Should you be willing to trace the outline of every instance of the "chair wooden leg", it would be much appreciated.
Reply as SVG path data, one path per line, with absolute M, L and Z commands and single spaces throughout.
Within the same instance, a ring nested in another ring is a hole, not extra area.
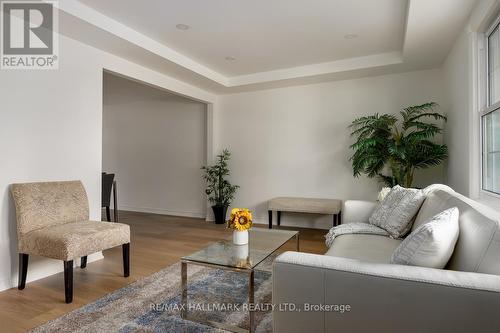
M 73 299 L 73 260 L 69 260 L 71 261 L 64 261 L 64 274 L 65 296 L 65 302 L 67 303 L 71 303 Z
M 122 245 L 123 255 L 123 261 L 124 277 L 129 277 L 130 273 L 130 243 L 128 243 Z
M 27 254 L 19 253 L 19 270 L 18 289 L 22 291 L 25 287 L 27 275 L 27 271 L 28 265 L 29 255 Z
M 118 222 L 118 215 L 117 198 L 117 186 L 116 181 L 117 180 L 113 181 L 113 202 L 114 212 L 113 210 L 114 216 L 114 222 Z
M 81 269 L 86 268 L 87 262 L 87 256 L 83 256 L 85 257 L 81 257 L 81 261 L 80 265 L 81 263 L 80 267 L 83 268 Z

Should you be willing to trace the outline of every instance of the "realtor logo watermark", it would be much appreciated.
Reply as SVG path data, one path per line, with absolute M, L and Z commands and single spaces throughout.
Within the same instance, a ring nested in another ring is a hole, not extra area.
M 58 15 L 55 5 L 56 1 L 1 1 L 1 32 L 0 69 L 58 69 L 58 37 L 57 33 L 58 25 Z

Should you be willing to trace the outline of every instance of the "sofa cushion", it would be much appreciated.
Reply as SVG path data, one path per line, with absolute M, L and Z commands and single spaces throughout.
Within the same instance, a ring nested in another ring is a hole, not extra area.
M 404 236 L 410 231 L 414 216 L 416 215 L 425 198 L 424 192 L 421 190 L 404 188 L 399 185 L 394 186 L 381 203 L 375 210 L 369 220 L 369 222 L 387 231 L 394 238 L 399 238 Z
M 434 184 L 427 187 L 423 189 L 426 199 L 423 203 L 418 213 L 412 226 L 411 231 L 416 230 L 419 226 L 428 221 L 434 216 L 440 212 L 450 208 L 445 201 L 441 200 L 435 200 L 436 196 L 432 193 L 439 191 L 449 193 L 457 193 L 452 189 L 445 185 L 438 184 Z M 431 198 L 430 200 L 427 200 L 427 196 Z
M 404 239 L 394 252 L 391 259 L 391 263 L 442 269 L 446 266 L 452 254 L 459 235 L 459 228 L 458 221 L 459 215 L 458 208 L 454 207 L 442 212 L 434 216 L 427 222 L 423 224 Z
M 19 249 L 21 253 L 37 255 L 62 260 L 70 260 L 130 242 L 130 228 L 127 224 L 106 222 L 84 221 L 80 222 L 61 224 L 35 230 L 22 235 L 19 241 Z
M 492 209 L 481 204 L 453 191 L 445 190 L 438 190 L 428 195 L 417 216 L 415 223 L 416 227 L 422 224 L 431 217 L 444 210 L 454 207 L 459 208 L 459 237 L 452 256 L 446 268 L 453 270 L 475 272 L 500 275 L 500 231 L 500 214 Z
M 356 259 L 367 262 L 378 263 L 390 263 L 391 255 L 401 242 L 401 240 L 393 239 L 389 237 L 376 235 L 356 234 L 348 234 L 336 237 L 332 245 L 325 255 L 352 259 Z

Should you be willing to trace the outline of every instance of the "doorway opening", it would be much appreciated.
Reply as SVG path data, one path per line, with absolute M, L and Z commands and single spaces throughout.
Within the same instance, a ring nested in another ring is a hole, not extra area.
M 170 92 L 104 71 L 103 77 L 102 169 L 103 175 L 103 205 L 112 203 L 113 199 L 108 200 L 108 195 L 116 190 L 118 210 L 200 218 L 206 218 L 206 196 L 204 192 L 204 184 L 200 167 L 207 162 L 207 104 L 180 96 Z M 115 186 L 110 189 L 106 187 L 105 175 L 114 174 Z M 113 219 L 114 207 L 108 216 Z

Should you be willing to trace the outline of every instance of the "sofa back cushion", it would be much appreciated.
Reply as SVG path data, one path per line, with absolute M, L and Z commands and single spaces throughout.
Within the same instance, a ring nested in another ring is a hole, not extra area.
M 400 238 L 406 235 L 410 231 L 415 214 L 418 212 L 425 198 L 425 194 L 422 190 L 407 188 L 396 185 L 391 190 L 385 197 L 378 207 L 374 211 L 369 220 L 370 224 L 372 224 L 387 231 L 392 238 Z
M 415 220 L 413 228 L 417 228 L 438 213 L 450 208 L 455 207 L 459 208 L 459 237 L 452 256 L 446 268 L 453 270 L 475 272 L 500 275 L 500 231 L 500 214 L 487 207 L 461 195 L 453 191 L 437 190 L 428 194 Z
M 417 266 L 435 268 L 441 269 L 445 268 L 453 253 L 459 234 L 459 226 L 458 221 L 459 213 L 458 208 L 454 207 L 442 212 L 436 215 L 429 221 L 423 224 L 405 238 L 392 255 L 391 259 L 391 263 L 396 264 Z
M 12 184 L 11 189 L 16 209 L 18 234 L 23 234 L 38 229 L 54 225 L 72 222 L 84 221 L 89 219 L 89 209 L 87 195 L 81 181 L 64 181 L 62 182 L 44 182 L 34 183 Z

